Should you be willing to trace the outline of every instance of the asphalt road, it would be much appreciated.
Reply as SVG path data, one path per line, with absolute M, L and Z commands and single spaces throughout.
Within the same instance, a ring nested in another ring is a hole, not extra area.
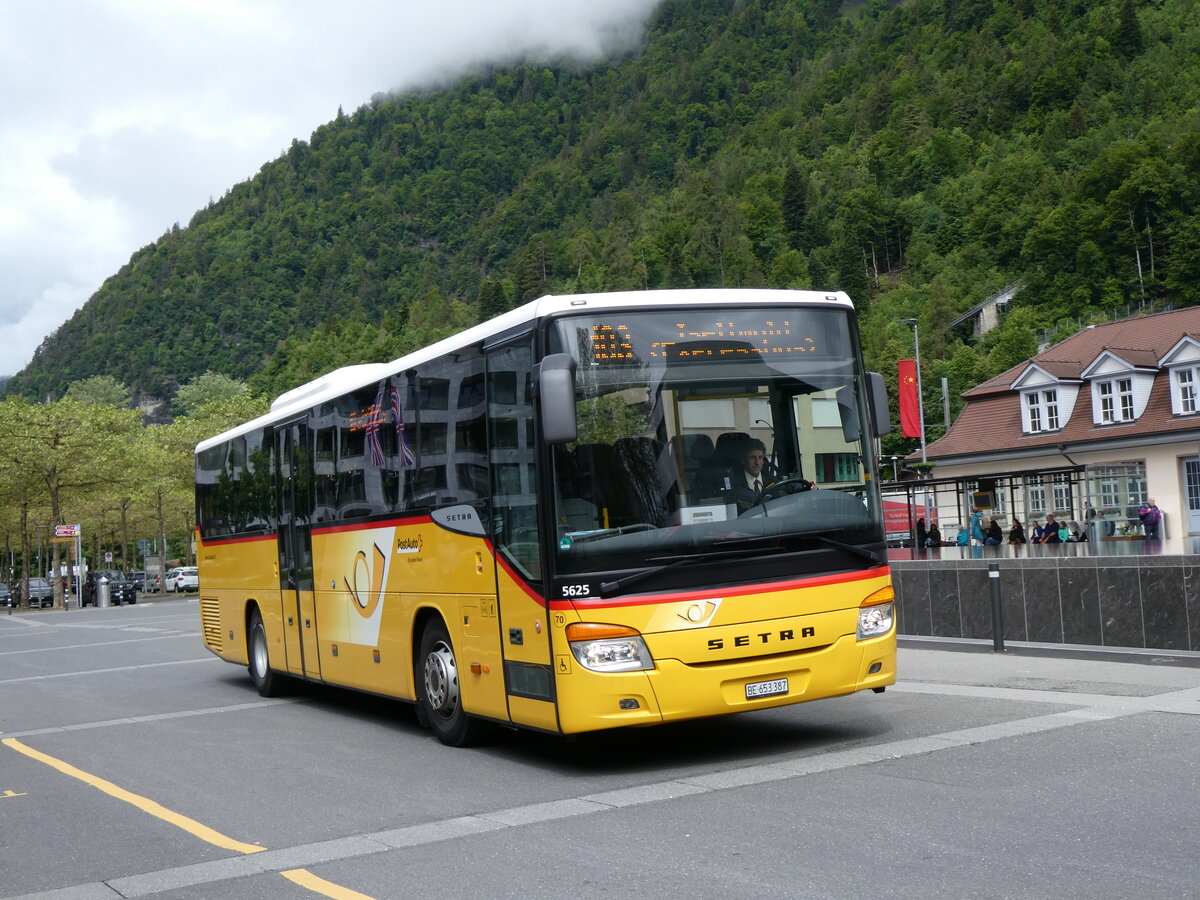
M 484 747 L 458 751 L 437 744 L 402 704 L 325 688 L 304 688 L 275 701 L 257 697 L 244 670 L 217 660 L 201 647 L 197 602 L 191 597 L 113 608 L 0 615 L 0 896 L 209 898 L 592 897 L 1140 897 L 1200 897 L 1200 668 L 1139 656 L 1133 662 L 970 652 L 929 645 L 901 650 L 901 683 L 890 690 L 729 718 L 593 736 L 571 742 L 535 734 L 500 732 Z

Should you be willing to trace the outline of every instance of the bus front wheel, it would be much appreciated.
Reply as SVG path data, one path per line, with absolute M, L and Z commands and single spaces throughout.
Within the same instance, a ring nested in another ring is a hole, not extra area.
M 272 671 L 269 664 L 268 644 L 260 612 L 256 609 L 251 614 L 249 630 L 249 661 L 248 672 L 259 694 L 264 697 L 273 697 L 280 693 L 282 678 Z
M 418 658 L 417 683 L 419 687 L 418 710 L 420 718 L 425 721 L 441 743 L 457 747 L 469 746 L 479 738 L 479 723 L 467 714 L 462 707 L 459 667 L 446 627 L 440 619 L 434 619 L 423 630 Z

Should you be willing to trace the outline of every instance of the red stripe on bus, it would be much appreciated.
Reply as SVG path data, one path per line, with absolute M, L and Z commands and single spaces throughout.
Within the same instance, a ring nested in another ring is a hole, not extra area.
M 577 598 L 571 600 L 555 599 L 550 601 L 550 609 L 576 610 L 624 607 L 710 599 L 716 596 L 724 598 L 761 593 L 772 593 L 790 590 L 813 588 L 890 576 L 890 567 L 884 567 L 847 574 L 819 576 L 788 581 L 731 587 L 637 596 L 629 599 Z
M 432 524 L 434 520 L 428 515 L 417 515 L 410 517 L 389 519 L 362 523 L 334 525 L 312 528 L 312 534 L 328 534 L 345 533 L 363 530 L 370 530 L 378 528 L 395 527 L 417 524 Z
M 218 538 L 202 540 L 203 546 L 220 546 L 269 540 L 275 540 L 279 536 L 275 531 L 261 534 L 226 538 Z

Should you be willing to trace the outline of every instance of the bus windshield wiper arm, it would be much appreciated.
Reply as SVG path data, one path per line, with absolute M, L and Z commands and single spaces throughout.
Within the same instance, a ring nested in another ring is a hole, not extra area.
M 671 562 L 635 572 L 612 581 L 600 583 L 600 589 L 601 595 L 607 597 L 622 592 L 629 586 L 666 570 L 679 567 L 691 561 L 694 557 L 683 557 L 675 559 Z
M 845 550 L 861 557 L 873 563 L 878 563 L 882 561 L 882 556 L 878 553 L 872 550 L 857 545 L 851 544 L 834 539 L 824 535 L 819 535 L 819 540 L 823 543 Z
M 844 542 L 829 536 L 829 531 L 825 530 L 817 531 L 812 531 L 785 533 L 780 536 L 786 538 L 814 538 L 820 542 L 847 551 L 876 564 L 882 561 L 883 557 L 879 553 L 861 546 Z M 764 539 L 756 537 L 736 539 L 728 539 L 714 545 L 718 546 L 758 542 Z M 761 549 L 782 549 L 775 540 L 773 547 L 765 546 Z M 836 532 L 845 531 L 845 527 L 832 530 Z
M 684 555 L 653 558 L 647 561 L 663 564 L 635 572 L 612 581 L 600 583 L 600 591 L 603 596 L 612 596 L 641 581 L 667 570 L 684 566 L 690 563 L 700 563 L 717 559 L 734 558 L 761 554 L 761 548 L 754 549 L 705 551 Z M 777 549 L 773 541 L 773 546 L 765 549 Z

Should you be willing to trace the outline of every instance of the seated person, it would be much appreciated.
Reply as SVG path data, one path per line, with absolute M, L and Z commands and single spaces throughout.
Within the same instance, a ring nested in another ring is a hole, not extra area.
M 729 486 L 729 500 L 736 504 L 739 513 L 746 512 L 762 502 L 764 492 L 775 484 L 785 480 L 793 482 L 798 490 L 807 490 L 816 486 L 811 482 L 800 479 L 771 478 L 764 470 L 766 463 L 766 448 L 761 440 L 751 439 L 744 445 L 740 458 L 740 466 L 735 466 L 728 475 L 726 480 Z

